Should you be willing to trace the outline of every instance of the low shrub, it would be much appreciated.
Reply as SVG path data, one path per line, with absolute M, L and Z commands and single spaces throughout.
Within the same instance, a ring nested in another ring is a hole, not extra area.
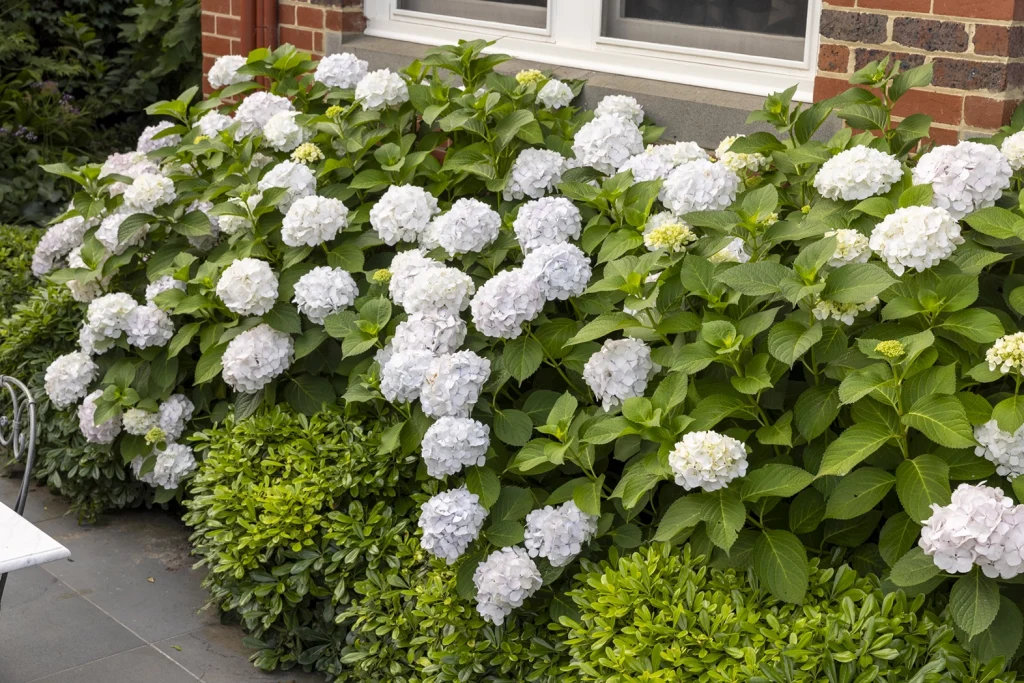
M 31 269 L 31 263 L 33 252 L 41 234 L 39 230 L 29 227 L 0 225 L 0 318 L 7 317 L 14 305 L 24 300 L 36 285 Z

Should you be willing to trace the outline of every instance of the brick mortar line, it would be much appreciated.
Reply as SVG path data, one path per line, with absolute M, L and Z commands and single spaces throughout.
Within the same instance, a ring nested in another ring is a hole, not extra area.
M 832 11 L 845 13 L 866 14 L 871 14 L 890 17 L 919 19 L 945 22 L 950 23 L 976 24 L 1005 27 L 1024 26 L 1024 20 L 1006 20 L 972 17 L 963 17 L 897 10 L 851 7 L 823 6 L 823 11 Z
M 845 47 L 865 49 L 882 49 L 894 52 L 900 52 L 934 58 L 958 59 L 971 62 L 1007 64 L 1024 63 L 1024 57 L 1012 57 L 996 55 L 987 55 L 970 52 L 929 51 L 922 48 L 907 46 L 890 40 L 885 43 L 869 43 L 843 40 L 822 36 L 820 46 L 831 45 L 840 45 Z
M 1010 100 L 1021 99 L 1021 95 L 1024 95 L 1024 86 L 1020 86 L 1010 90 L 993 91 L 987 90 L 968 90 L 952 88 L 945 86 L 927 86 L 923 88 L 914 88 L 915 91 L 949 95 L 975 96 L 993 100 Z M 848 81 L 846 77 L 852 73 L 830 72 L 819 69 L 816 73 L 816 78 L 826 78 L 830 80 Z M 852 85 L 849 87 L 857 87 Z

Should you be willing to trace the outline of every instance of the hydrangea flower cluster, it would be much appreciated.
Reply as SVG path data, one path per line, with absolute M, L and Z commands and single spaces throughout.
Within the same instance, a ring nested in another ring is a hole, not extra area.
M 630 171 L 635 182 L 644 182 L 667 178 L 669 174 L 678 164 L 673 163 L 669 155 L 657 153 L 648 146 L 648 149 L 631 157 L 619 168 L 619 172 Z
M 377 359 L 381 366 L 380 390 L 385 399 L 392 403 L 404 403 L 413 401 L 419 398 L 424 379 L 431 364 L 436 357 L 432 352 L 422 349 L 413 349 L 402 351 L 391 349 L 386 359 Z
M 519 153 L 510 170 L 507 183 L 503 191 L 505 201 L 520 200 L 526 197 L 538 199 L 553 191 L 561 179 L 561 175 L 568 167 L 568 162 L 561 154 L 552 150 L 528 148 Z
M 107 339 L 118 339 L 123 333 L 128 331 L 128 316 L 138 305 L 134 299 L 128 294 L 119 292 L 108 294 L 93 300 L 89 305 L 86 315 L 86 325 L 92 329 L 97 335 Z
M 711 263 L 717 264 L 724 263 L 745 263 L 750 261 L 750 255 L 746 250 L 745 243 L 741 238 L 737 237 L 732 239 L 726 246 L 708 258 Z
M 326 56 L 319 60 L 313 77 L 315 81 L 322 83 L 328 87 L 349 89 L 354 88 L 368 73 L 368 62 L 357 57 L 350 53 L 341 53 Z
M 272 309 L 278 297 L 278 279 L 268 262 L 252 258 L 243 258 L 235 261 L 225 269 L 216 285 L 216 294 L 229 310 L 240 315 L 263 315 Z
M 439 267 L 441 268 L 429 268 L 413 277 L 403 295 L 403 305 L 407 312 L 412 313 L 432 311 L 447 311 L 453 314 L 459 313 L 468 306 L 474 291 L 474 285 L 471 278 L 456 268 Z
M 921 156 L 912 173 L 914 185 L 931 183 L 933 190 L 933 205 L 947 210 L 956 221 L 979 209 L 993 206 L 1004 190 L 1009 187 L 1012 170 L 1009 162 L 996 146 L 964 141 L 954 146 L 939 146 Z
M 662 189 L 661 198 L 666 207 L 674 214 L 681 215 L 695 211 L 720 210 L 727 208 L 735 199 L 739 188 L 740 180 L 739 176 L 721 162 L 715 163 L 701 158 L 678 166 L 668 176 Z
M 411 314 L 397 326 L 391 344 L 393 351 L 397 353 L 414 350 L 424 350 L 436 355 L 455 352 L 464 342 L 467 332 L 467 325 L 462 319 L 446 311 L 426 311 Z
M 488 513 L 487 509 L 480 504 L 478 496 L 469 492 L 464 486 L 439 493 L 431 498 L 422 505 L 418 525 L 422 532 L 420 544 L 423 549 L 432 555 L 445 560 L 450 566 L 463 555 L 470 544 L 478 537 Z
M 429 476 L 440 479 L 450 475 L 458 474 L 464 467 L 483 466 L 486 461 L 486 454 L 490 443 L 488 426 L 476 420 L 460 417 L 441 417 L 429 427 L 423 437 L 421 445 L 423 459 Z
M 159 429 L 159 414 L 138 408 L 130 408 L 123 413 L 122 418 L 122 424 L 125 432 L 132 435 L 139 436 L 145 436 L 154 429 Z
M 171 147 L 178 145 L 181 140 L 181 136 L 176 134 L 166 135 L 156 138 L 157 135 L 171 128 L 174 128 L 175 124 L 168 121 L 164 121 L 145 128 L 138 138 L 136 150 L 138 152 L 144 154 L 164 148 Z
M 986 358 L 990 371 L 998 370 L 1004 374 L 1011 372 L 1024 373 L 1024 331 L 1001 336 L 986 353 Z
M 145 153 L 135 151 L 131 152 L 110 154 L 101 166 L 100 179 L 113 174 L 122 175 L 134 179 L 145 173 L 159 173 L 159 167 Z M 129 184 L 122 182 L 115 182 L 106 187 L 110 197 L 122 195 Z
M 864 303 L 841 303 L 818 297 L 812 310 L 814 317 L 819 320 L 826 320 L 830 318 L 851 326 L 855 321 L 857 315 L 862 312 L 874 310 L 880 302 L 878 297 L 873 297 Z
M 672 143 L 647 145 L 646 152 L 666 161 L 674 167 L 696 160 L 709 160 L 709 155 L 698 143 L 691 141 L 679 141 Z
M 490 337 L 509 339 L 518 338 L 522 333 L 522 323 L 533 320 L 542 310 L 545 302 L 543 294 L 534 279 L 526 275 L 523 268 L 518 268 L 500 272 L 483 284 L 473 298 L 470 304 L 474 324 L 479 332 Z
M 538 84 L 545 80 L 545 76 L 540 70 L 534 69 L 525 69 L 516 73 L 515 78 L 520 85 L 528 86 L 534 84 Z
M 923 523 L 919 545 L 941 570 L 952 573 L 967 573 L 976 565 L 990 578 L 1010 579 L 1024 572 L 1024 506 L 1017 505 L 998 488 L 964 483 L 953 492 L 950 505 L 931 504 L 932 515 Z
M 300 125 L 296 120 L 299 112 L 291 111 L 282 111 L 273 115 L 266 123 L 263 128 L 264 143 L 277 151 L 284 152 L 289 152 L 308 140 L 311 136 L 311 131 Z
M 524 544 L 530 557 L 541 557 L 547 559 L 553 567 L 567 566 L 581 551 L 583 546 L 591 540 L 597 531 L 598 517 L 585 513 L 572 501 L 568 501 L 557 507 L 549 506 L 531 512 L 527 515 Z
M 833 256 L 828 260 L 828 265 L 832 267 L 839 267 L 851 263 L 866 263 L 872 255 L 868 237 L 853 229 L 838 229 L 840 230 L 826 232 L 825 237 L 836 237 L 836 246 Z
M 154 305 L 148 304 L 134 307 L 127 316 L 126 325 L 127 342 L 131 345 L 141 349 L 166 346 L 175 333 L 173 322 L 168 314 Z
M 634 123 L 615 116 L 599 116 L 582 126 L 574 137 L 573 149 L 577 162 L 583 166 L 590 166 L 607 175 L 613 175 L 629 158 L 643 151 L 643 140 L 640 130 Z
M 238 216 L 225 214 L 218 217 L 220 229 L 225 235 L 233 235 L 249 228 L 251 224 L 249 216 Z M 239 206 L 251 213 L 256 207 L 262 199 L 262 192 L 258 192 L 250 195 L 244 201 L 240 198 L 233 198 L 229 200 L 229 203 Z
M 192 401 L 183 394 L 174 394 L 161 404 L 156 415 L 157 419 L 156 426 L 162 430 L 167 441 L 174 442 L 178 440 L 184 432 L 187 424 L 194 414 L 195 407 Z
M 234 119 L 228 116 L 215 111 L 210 111 L 203 115 L 196 124 L 200 131 L 200 133 L 208 138 L 214 138 L 229 127 L 234 123 Z
M 420 394 L 421 407 L 427 416 L 437 418 L 446 416 L 467 418 L 478 400 L 484 384 L 490 376 L 491 362 L 471 351 L 463 350 L 455 353 L 438 356 L 431 361 L 424 376 Z
M 197 465 L 192 448 L 181 444 L 169 443 L 163 451 L 155 449 L 150 456 L 155 458 L 154 468 L 145 474 L 141 473 L 145 458 L 138 456 L 132 460 L 131 466 L 135 475 L 139 480 L 152 486 L 169 490 L 174 490 L 178 488 L 183 478 L 196 469 Z
M 639 126 L 644 120 L 644 109 L 635 98 L 623 95 L 607 95 L 599 102 L 594 111 L 595 116 L 615 116 Z
M 129 187 L 124 191 L 125 207 L 133 212 L 152 213 L 156 207 L 173 202 L 176 196 L 173 181 L 166 177 L 155 173 L 144 173 L 137 177 Z
M 755 173 L 768 166 L 768 160 L 764 155 L 757 153 L 745 153 L 729 151 L 734 143 L 745 136 L 741 135 L 735 135 L 724 138 L 715 150 L 714 156 L 727 168 L 737 174 L 747 173 Z
M 570 87 L 565 83 L 556 79 L 550 79 L 537 93 L 536 101 L 542 106 L 551 109 L 556 110 L 568 106 L 572 101 L 574 96 Z
M 622 404 L 626 399 L 643 395 L 650 377 L 655 370 L 649 347 L 638 339 L 626 338 L 605 341 L 601 349 L 593 354 L 584 366 L 583 378 L 606 412 Z
M 1017 171 L 1024 167 L 1024 130 L 1005 137 L 1000 147 L 1000 150 L 1007 160 L 1012 170 Z
M 256 392 L 285 371 L 291 364 L 294 351 L 294 344 L 291 337 L 263 323 L 236 336 L 229 342 L 222 359 L 222 378 L 232 389 L 245 393 Z
M 952 255 L 957 246 L 964 243 L 959 223 L 946 209 L 921 206 L 910 206 L 898 209 L 876 225 L 869 239 L 869 247 L 883 259 L 896 275 L 902 275 L 908 268 L 920 272 L 930 268 Z
M 680 253 L 686 251 L 687 246 L 698 239 L 689 224 L 669 212 L 660 212 L 649 217 L 644 227 L 644 243 L 648 250 L 653 251 L 664 249 L 673 253 Z
M 675 476 L 675 483 L 688 491 L 699 488 L 709 492 L 727 487 L 731 481 L 746 474 L 748 464 L 746 450 L 743 443 L 734 438 L 711 431 L 699 431 L 685 434 L 668 456 L 669 464 Z
M 545 301 L 562 300 L 581 295 L 586 289 L 592 273 L 589 257 L 577 246 L 568 242 L 560 242 L 538 247 L 527 254 L 524 260 L 522 271 L 534 284 Z
M 287 212 L 291 205 L 299 199 L 316 194 L 316 178 L 312 171 L 304 164 L 290 161 L 284 161 L 271 168 L 259 182 L 257 186 L 258 190 L 262 192 L 274 187 L 286 189 L 285 196 L 278 205 L 281 210 Z
M 89 355 L 80 351 L 75 351 L 61 356 L 56 359 L 47 367 L 44 377 L 44 388 L 47 395 L 55 407 L 62 409 L 71 405 L 87 395 L 89 386 L 98 376 L 99 368 Z
M 823 164 L 814 179 L 814 187 L 824 196 L 831 199 L 841 199 L 847 201 L 857 201 L 888 192 L 894 183 L 899 181 L 903 174 L 901 163 L 896 157 L 866 146 L 855 146 L 836 155 Z
M 296 147 L 290 156 L 290 160 L 304 164 L 311 164 L 324 159 L 324 155 L 322 151 L 316 144 L 309 142 L 305 142 Z
M 33 254 L 31 267 L 34 275 L 41 278 L 51 272 L 60 265 L 61 261 L 77 246 L 81 245 L 85 234 L 92 225 L 80 216 L 76 216 L 60 222 L 48 228 L 37 244 Z
M 355 88 L 355 96 L 357 100 L 361 101 L 363 109 L 369 111 L 381 110 L 387 107 L 397 107 L 409 100 L 409 91 L 405 81 L 399 74 L 391 72 L 388 68 L 368 73 L 360 79 Z
M 991 420 L 974 428 L 974 436 L 980 445 L 975 448 L 975 454 L 986 459 L 995 464 L 997 473 L 1011 480 L 1024 473 L 1024 426 L 1019 427 L 1014 433 L 1005 432 L 999 428 L 996 420 Z
M 312 195 L 296 200 L 289 208 L 284 218 L 281 233 L 282 241 L 287 245 L 292 247 L 309 246 L 314 247 L 334 239 L 348 224 L 348 210 L 342 201 L 337 199 Z
M 238 70 L 245 65 L 247 61 L 246 57 L 238 55 L 225 55 L 217 58 L 213 65 L 209 70 L 207 74 L 207 78 L 210 84 L 214 89 L 218 89 L 238 83 L 244 82 L 250 80 L 250 77 L 243 74 L 239 74 Z
M 413 249 L 395 254 L 390 266 L 389 294 L 394 302 L 399 305 L 405 307 L 406 295 L 410 290 L 412 283 L 418 275 L 429 270 L 445 268 L 443 264 L 427 257 L 418 249 Z
M 524 549 L 519 547 L 507 547 L 494 552 L 478 565 L 474 574 L 474 581 L 477 591 L 476 599 L 478 611 L 484 619 L 497 625 L 503 624 L 506 616 L 519 607 L 543 585 L 543 579 L 534 561 Z
M 513 223 L 513 228 L 523 252 L 528 253 L 541 247 L 564 242 L 579 238 L 582 227 L 582 218 L 579 210 L 571 200 L 563 197 L 546 197 L 525 203 L 520 209 Z
M 82 403 L 78 406 L 79 429 L 88 442 L 98 444 L 111 444 L 121 432 L 121 417 L 118 413 L 99 424 L 94 421 L 97 408 L 96 402 L 103 394 L 103 390 L 96 390 L 86 396 Z
M 318 266 L 302 276 L 295 284 L 293 301 L 300 312 L 308 317 L 314 323 L 323 324 L 327 316 L 351 306 L 358 296 L 358 287 L 352 276 L 346 270 L 325 266 Z
M 186 291 L 186 283 L 176 279 L 172 275 L 167 275 L 161 277 L 147 285 L 145 292 L 145 299 L 148 304 L 154 304 L 157 296 L 166 291 L 177 290 L 182 292 Z
M 384 243 L 390 246 L 400 241 L 417 242 L 426 231 L 438 209 L 437 199 L 424 189 L 413 185 L 392 185 L 379 199 L 370 210 L 370 224 Z
M 497 238 L 501 225 L 501 216 L 485 203 L 473 198 L 463 198 L 456 201 L 449 211 L 434 219 L 420 237 L 421 244 L 428 248 L 442 247 L 451 257 L 467 253 L 480 252 Z
M 234 119 L 237 124 L 235 134 L 236 140 L 240 140 L 249 135 L 260 134 L 273 116 L 282 112 L 294 112 L 294 107 L 289 99 L 263 90 L 258 90 L 248 95 L 239 105 L 235 112 Z

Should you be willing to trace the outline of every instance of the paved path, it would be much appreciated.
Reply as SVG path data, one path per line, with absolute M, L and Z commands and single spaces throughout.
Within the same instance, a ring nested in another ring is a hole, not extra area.
M 210 610 L 200 611 L 207 597 L 200 585 L 202 573 L 191 569 L 194 559 L 189 556 L 188 531 L 180 521 L 160 511 L 130 511 L 107 516 L 99 526 L 79 526 L 73 516 L 64 516 L 66 504 L 42 488 L 33 487 L 25 515 L 71 551 L 71 559 L 10 573 L 0 612 L 0 683 L 265 683 L 323 683 L 323 677 L 291 672 L 264 674 L 248 663 L 249 651 L 241 645 L 242 632 L 237 626 L 220 624 L 218 616 Z M 0 477 L 0 500 L 13 503 L 17 494 L 17 481 Z

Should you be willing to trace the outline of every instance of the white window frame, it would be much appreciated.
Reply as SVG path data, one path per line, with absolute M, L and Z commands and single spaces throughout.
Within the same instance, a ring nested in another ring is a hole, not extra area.
M 548 0 L 548 26 L 543 29 L 422 13 L 398 8 L 398 0 L 364 0 L 364 11 L 367 17 L 366 35 L 431 45 L 451 44 L 461 39 L 499 40 L 492 50 L 526 60 L 726 91 L 762 96 L 798 85 L 794 100 L 812 102 L 817 62 L 821 0 L 810 0 L 803 60 L 798 61 L 626 40 L 602 36 L 601 0 Z

